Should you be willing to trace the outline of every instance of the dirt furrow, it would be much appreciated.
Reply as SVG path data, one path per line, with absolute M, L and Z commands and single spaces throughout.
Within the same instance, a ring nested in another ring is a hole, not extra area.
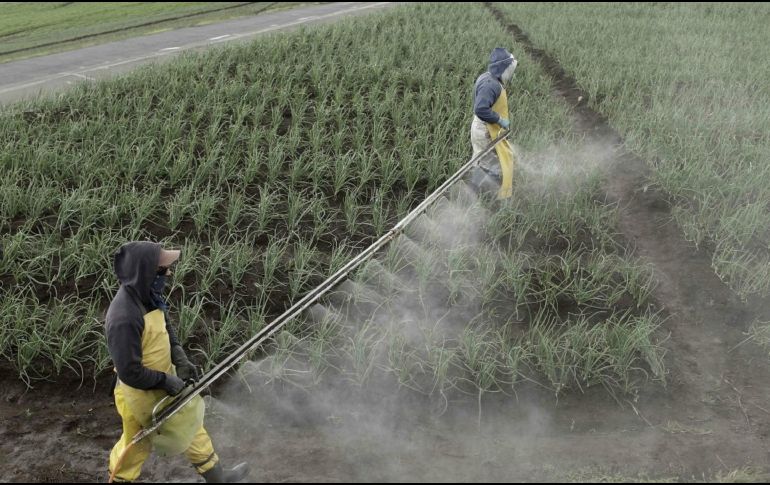
M 767 436 L 770 429 L 770 415 L 762 409 L 770 397 L 767 355 L 752 344 L 738 345 L 746 340 L 746 331 L 753 320 L 766 314 L 766 302 L 742 302 L 716 275 L 711 266 L 711 255 L 707 249 L 696 250 L 685 238 L 681 230 L 673 221 L 670 204 L 666 196 L 653 186 L 650 166 L 625 147 L 623 139 L 603 115 L 590 107 L 588 96 L 550 53 L 534 46 L 522 29 L 513 23 L 493 4 L 487 3 L 487 7 L 508 32 L 523 46 L 528 55 L 542 66 L 553 82 L 553 95 L 562 100 L 571 108 L 574 129 L 587 142 L 613 151 L 616 156 L 607 173 L 606 191 L 609 200 L 617 202 L 619 209 L 619 230 L 632 253 L 653 265 L 659 283 L 653 296 L 667 317 L 663 330 L 671 334 L 666 343 L 669 374 L 667 390 L 650 399 L 640 398 L 639 410 L 655 425 L 668 421 L 700 421 L 721 431 L 722 447 L 738 450 L 751 441 L 767 460 L 769 450 Z M 709 461 L 715 457 L 702 457 Z
M 743 303 L 713 274 L 709 250 L 692 248 L 672 219 L 667 197 L 652 186 L 649 165 L 625 148 L 622 138 L 601 114 L 590 108 L 584 92 L 551 55 L 533 46 L 528 37 L 493 5 L 486 6 L 553 79 L 553 94 L 572 107 L 574 128 L 587 142 L 615 150 L 615 163 L 607 174 L 606 193 L 619 207 L 619 231 L 633 253 L 653 265 L 659 280 L 654 299 L 667 317 L 663 328 L 669 373 L 665 387 L 651 381 L 635 396 L 620 397 L 621 407 L 600 388 L 562 395 L 559 399 L 522 390 L 515 403 L 505 396 L 490 396 L 485 403 L 482 428 L 476 428 L 476 407 L 453 406 L 443 417 L 422 421 L 417 416 L 401 423 L 382 409 L 370 409 L 361 416 L 337 416 L 326 425 L 282 424 L 266 413 L 240 417 L 261 423 L 252 444 L 232 438 L 241 422 L 231 416 L 208 415 L 207 422 L 220 454 L 228 460 L 249 459 L 255 467 L 251 479 L 263 481 L 417 480 L 428 481 L 595 480 L 616 481 L 629 477 L 712 479 L 749 465 L 764 469 L 770 461 L 770 401 L 768 356 L 752 344 L 742 344 L 748 325 L 766 309 L 761 302 Z M 96 481 L 105 479 L 108 452 L 120 432 L 120 421 L 106 392 L 107 377 L 78 389 L 78 382 L 35 383 L 35 391 L 28 391 L 8 365 L 0 368 L 0 481 Z M 196 480 L 195 474 L 181 457 L 150 460 L 145 468 L 144 480 Z M 388 426 L 360 426 L 361 421 L 383 423 Z

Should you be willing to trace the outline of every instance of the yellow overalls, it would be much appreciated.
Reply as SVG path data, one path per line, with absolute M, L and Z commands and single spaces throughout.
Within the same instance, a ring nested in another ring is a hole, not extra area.
M 512 196 L 512 187 L 514 163 L 513 147 L 507 138 L 496 145 L 496 151 L 500 164 L 502 179 L 502 183 L 497 196 L 498 199 L 506 199 Z M 502 118 L 508 119 L 509 116 L 506 91 L 504 87 L 499 96 L 491 108 L 496 113 Z M 501 125 L 486 123 L 492 141 L 497 137 L 502 129 Z
M 111 474 L 123 452 L 142 427 L 151 424 L 153 407 L 168 394 L 163 390 L 138 390 L 118 381 L 114 394 L 117 411 L 122 418 L 123 434 L 112 450 L 110 456 L 109 469 Z M 169 338 L 164 315 L 161 310 L 154 310 L 144 315 L 144 329 L 142 335 L 142 364 L 147 368 L 166 373 L 176 375 L 171 359 Z M 219 459 L 214 450 L 210 438 L 205 429 L 201 426 L 195 435 L 191 444 L 184 453 L 188 460 L 195 466 L 198 473 L 204 473 L 214 467 Z M 125 481 L 133 481 L 139 477 L 143 463 L 148 457 L 152 449 L 152 442 L 148 439 L 144 439 L 129 449 L 116 475 L 116 480 Z

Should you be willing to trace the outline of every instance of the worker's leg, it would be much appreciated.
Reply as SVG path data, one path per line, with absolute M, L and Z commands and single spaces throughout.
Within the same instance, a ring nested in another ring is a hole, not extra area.
M 480 190 L 486 192 L 491 190 L 496 191 L 500 181 L 499 172 L 499 164 L 495 153 L 493 150 L 477 162 L 477 167 L 472 169 L 468 181 L 475 190 Z M 471 128 L 471 141 L 473 149 L 473 155 L 474 157 L 490 146 L 491 140 L 486 124 L 475 116 Z
M 487 148 L 491 140 L 488 131 L 484 122 L 475 117 L 474 118 L 471 127 L 470 135 L 473 152 L 474 157 Z
M 198 473 L 202 474 L 210 470 L 218 463 L 219 459 L 214 450 L 213 445 L 209 436 L 205 429 L 201 427 L 195 436 L 189 448 L 185 451 L 185 455 L 189 461 L 195 468 Z
M 515 159 L 514 160 L 513 147 L 507 139 L 500 142 L 495 146 L 495 150 L 497 162 L 497 169 L 496 173 L 500 185 L 497 196 L 498 200 L 508 199 L 512 196 L 513 175 Z M 497 125 L 487 125 L 490 138 L 497 138 L 501 132 L 501 128 Z
M 110 474 L 117 466 L 117 472 L 115 476 L 116 481 L 135 481 L 140 475 L 142 466 L 144 462 L 150 454 L 152 445 L 147 439 L 141 441 L 133 446 L 128 450 L 120 463 L 121 456 L 124 452 L 135 435 L 140 431 L 141 427 L 139 423 L 128 409 L 124 397 L 120 384 L 119 383 L 114 392 L 116 408 L 122 419 L 123 425 L 123 432 L 120 439 L 113 448 L 110 455 L 109 466 Z
M 508 140 L 505 140 L 498 145 L 498 156 L 500 164 L 500 169 L 502 177 L 502 183 L 498 193 L 498 199 L 506 199 L 512 196 L 512 191 L 514 163 L 515 159 L 514 158 L 513 149 Z

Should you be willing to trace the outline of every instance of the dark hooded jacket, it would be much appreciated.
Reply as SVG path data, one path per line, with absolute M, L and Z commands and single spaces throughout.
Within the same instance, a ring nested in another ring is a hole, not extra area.
M 502 48 L 495 48 L 491 53 L 488 71 L 480 75 L 476 81 L 474 91 L 474 114 L 486 123 L 494 124 L 499 122 L 500 116 L 492 110 L 492 107 L 502 92 L 503 88 L 501 77 L 506 68 L 512 63 L 511 54 Z
M 142 366 L 142 336 L 144 329 L 144 315 L 156 309 L 151 293 L 151 286 L 156 277 L 161 245 L 150 242 L 131 242 L 122 246 L 114 256 L 114 268 L 121 285 L 106 314 L 106 333 L 108 349 L 116 368 L 120 381 L 134 388 L 145 390 L 149 389 L 160 388 L 165 384 L 165 374 Z M 172 345 L 179 345 L 174 331 L 167 321 L 166 326 L 169 336 L 169 353 Z

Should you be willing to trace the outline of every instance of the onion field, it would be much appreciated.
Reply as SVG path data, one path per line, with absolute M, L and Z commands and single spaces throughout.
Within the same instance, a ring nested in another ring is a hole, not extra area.
M 109 259 L 123 241 L 147 238 L 183 249 L 171 293 L 181 339 L 200 351 L 202 362 L 209 366 L 393 225 L 411 206 L 443 182 L 468 156 L 467 129 L 468 79 L 483 66 L 488 43 L 472 39 L 471 26 L 486 16 L 481 7 L 417 6 L 370 20 L 263 40 L 250 45 L 185 57 L 167 67 L 147 69 L 114 81 L 81 87 L 60 97 L 14 108 L 2 117 L 2 219 L 5 251 L 2 320 L 14 323 L 3 330 L 1 351 L 25 380 L 68 371 L 84 373 L 83 361 L 97 372 L 110 367 L 101 334 L 101 316 L 117 286 Z M 501 321 L 520 320 L 525 336 L 510 335 L 510 325 L 501 324 L 495 345 L 482 353 L 513 383 L 519 371 L 503 364 L 505 356 L 545 373 L 553 386 L 584 382 L 630 386 L 628 372 L 647 358 L 661 375 L 652 335 L 658 320 L 647 308 L 652 277 L 616 249 L 612 234 L 612 212 L 588 177 L 576 194 L 530 193 L 523 177 L 514 202 L 492 216 L 484 248 L 450 248 L 448 272 L 469 275 L 465 283 L 481 293 L 480 312 L 464 322 L 470 339 L 490 334 L 488 310 L 498 301 Z M 536 150 L 570 134 L 562 108 L 548 97 L 548 82 L 534 65 L 523 67 L 516 77 L 524 96 L 516 97 L 516 140 L 527 150 Z M 425 14 L 432 18 L 434 34 L 457 40 L 457 31 L 469 33 L 449 56 L 414 41 Z M 499 29 L 497 43 L 508 42 Z M 581 333 L 588 341 L 572 341 Z M 476 361 L 461 364 L 474 369 Z
M 713 253 L 712 264 L 715 272 L 742 297 L 770 295 L 770 233 L 766 221 L 770 196 L 770 175 L 767 162 L 770 151 L 770 65 L 766 62 L 770 33 L 766 27 L 770 13 L 764 4 L 746 4 L 728 7 L 724 4 L 649 6 L 638 4 L 614 7 L 608 11 L 602 6 L 565 6 L 564 10 L 510 3 L 502 7 L 509 17 L 527 26 L 532 40 L 551 52 L 589 94 L 588 103 L 607 116 L 632 148 L 652 163 L 655 183 L 671 196 L 674 218 L 694 245 L 707 245 Z
M 435 418 L 468 408 L 481 434 L 486 399 L 504 408 L 529 409 L 522 402 L 537 402 L 527 429 L 535 437 L 569 435 L 571 449 L 582 439 L 599 464 L 633 462 L 637 437 L 650 461 L 625 472 L 663 478 L 754 476 L 767 444 L 766 386 L 752 383 L 769 375 L 770 268 L 769 193 L 770 114 L 769 9 L 761 5 L 594 5 L 428 3 L 390 6 L 377 13 L 190 53 L 107 80 L 80 83 L 64 93 L 0 107 L 0 368 L 29 393 L 52 382 L 106 383 L 113 370 L 104 335 L 105 312 L 119 285 L 113 269 L 113 254 L 125 241 L 150 240 L 182 251 L 167 287 L 171 322 L 191 359 L 207 371 L 382 236 L 470 159 L 474 79 L 486 70 L 491 49 L 504 45 L 520 62 L 507 91 L 516 156 L 513 196 L 503 202 L 461 180 L 387 245 L 296 320 L 292 320 L 213 389 L 216 409 L 228 409 L 227 389 L 277 401 L 298 388 L 306 399 L 342 389 L 384 402 L 394 394 Z M 581 479 L 580 461 L 564 461 L 571 476 L 549 474 L 532 455 L 522 468 L 525 479 Z M 695 455 L 653 472 L 648 466 L 668 459 L 682 446 Z M 702 467 L 725 444 L 735 447 L 718 469 Z M 560 445 L 533 440 L 532 453 L 561 453 Z M 278 462 L 287 449 L 267 450 L 249 441 L 263 456 Z M 389 469 L 381 475 L 352 475 L 361 479 L 404 480 Z M 562 87 L 566 81 L 583 94 L 573 103 Z M 449 474 L 419 475 L 427 481 L 470 477 Z M 261 475 L 260 480 L 295 480 L 297 475 Z M 649 169 L 641 184 L 627 173 Z M 534 425 L 540 414 L 551 413 L 546 425 Z M 240 430 L 256 427 L 248 413 Z M 494 455 L 473 462 L 484 470 Z M 237 403 L 253 412 L 248 397 Z M 614 445 L 599 441 L 611 432 Z

